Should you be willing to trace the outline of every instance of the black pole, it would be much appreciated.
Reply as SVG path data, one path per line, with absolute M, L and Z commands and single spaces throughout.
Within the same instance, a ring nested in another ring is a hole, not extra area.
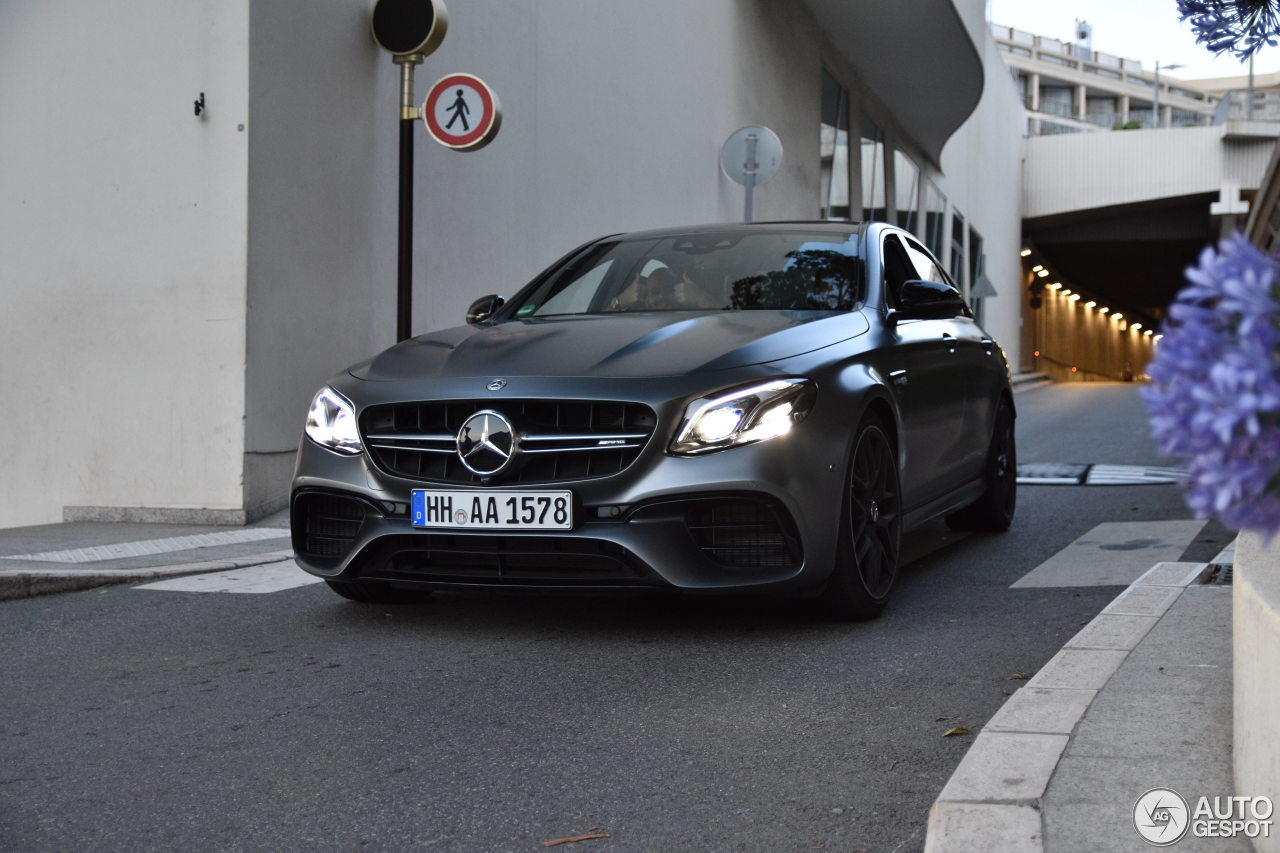
M 398 266 L 397 308 L 397 342 L 411 338 L 412 292 L 413 185 L 413 148 L 415 119 L 401 118 L 400 123 Z

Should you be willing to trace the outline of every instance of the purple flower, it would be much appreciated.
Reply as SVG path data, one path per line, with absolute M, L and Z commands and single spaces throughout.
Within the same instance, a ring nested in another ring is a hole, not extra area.
M 1190 21 L 1199 43 L 1203 44 L 1214 54 L 1230 52 L 1243 61 L 1265 46 L 1275 46 L 1280 32 L 1280 2 L 1276 0 L 1177 0 L 1181 21 Z
M 1237 233 L 1201 253 L 1198 264 L 1187 271 L 1188 284 L 1170 307 L 1157 354 L 1148 370 L 1152 382 L 1140 392 L 1149 410 L 1153 435 L 1162 453 L 1187 460 L 1189 475 L 1185 484 L 1187 503 L 1199 517 L 1217 514 L 1229 527 L 1257 529 L 1269 537 L 1280 531 L 1280 271 L 1277 264 Z

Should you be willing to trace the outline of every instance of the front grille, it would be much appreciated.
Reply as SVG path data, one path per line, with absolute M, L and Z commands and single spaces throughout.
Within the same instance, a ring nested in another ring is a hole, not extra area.
M 294 548 L 300 555 L 327 558 L 340 558 L 345 556 L 353 546 L 365 519 L 366 506 L 356 499 L 323 493 L 302 493 L 295 499 L 292 514 L 292 531 Z
M 634 581 L 643 577 L 624 547 L 606 541 L 566 537 L 457 535 L 449 534 L 419 534 L 387 545 L 395 549 L 386 566 L 392 579 L 456 582 L 516 583 L 539 582 L 566 585 L 598 583 L 602 581 Z
M 696 505 L 685 518 L 688 528 L 698 546 L 707 558 L 720 565 L 737 568 L 773 568 L 798 566 L 801 560 L 801 549 L 789 517 L 784 510 L 765 500 L 736 499 Z
M 364 442 L 376 466 L 388 473 L 409 479 L 466 485 L 563 482 L 608 476 L 619 473 L 633 463 L 655 430 L 656 414 L 644 404 L 614 402 L 526 400 L 438 401 L 371 406 L 362 413 L 360 425 Z M 485 479 L 465 468 L 457 454 L 456 436 L 466 419 L 484 408 L 502 413 L 521 435 L 521 449 L 510 468 L 493 477 Z

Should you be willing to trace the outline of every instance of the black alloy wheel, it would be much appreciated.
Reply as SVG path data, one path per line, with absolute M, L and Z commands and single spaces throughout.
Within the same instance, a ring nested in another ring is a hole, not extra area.
M 987 457 L 985 477 L 986 487 L 982 496 L 972 504 L 948 516 L 945 521 L 951 529 L 986 532 L 1004 532 L 1010 527 L 1016 510 L 1017 484 L 1017 464 L 1015 427 L 1012 409 L 1006 400 L 1000 400 L 995 414 L 993 434 Z
M 859 430 L 852 455 L 837 555 L 837 564 L 822 595 L 828 616 L 845 621 L 861 621 L 875 618 L 882 611 L 898 572 L 901 555 L 901 495 L 897 453 L 884 427 L 878 420 L 868 419 Z

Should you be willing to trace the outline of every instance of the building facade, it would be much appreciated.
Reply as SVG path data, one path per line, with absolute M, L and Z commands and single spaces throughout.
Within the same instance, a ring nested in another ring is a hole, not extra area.
M 1046 135 L 1104 130 L 1208 125 L 1213 122 L 1221 94 L 1199 87 L 1195 82 L 1176 79 L 1158 69 L 1144 69 L 1140 62 L 1091 49 L 1089 27 L 1082 22 L 1081 39 L 1072 43 L 993 23 L 990 30 L 1010 69 L 1028 113 L 1027 135 Z
M 11 406 L 0 440 L 16 449 L 0 499 L 0 527 L 71 518 L 241 523 L 283 506 L 306 406 L 325 378 L 395 341 L 398 71 L 369 36 L 370 3 L 345 0 L 148 0 L 109 9 L 85 0 L 55 0 L 8 9 L 0 36 L 0 110 L 23 119 L 0 124 L 1 288 L 8 298 L 0 319 L 0 356 Z M 460 324 L 467 304 L 486 292 L 509 295 L 568 249 L 600 234 L 655 226 L 739 220 L 743 191 L 718 169 L 720 145 L 739 126 L 767 124 L 783 139 L 783 168 L 755 192 L 755 219 L 876 218 L 902 222 L 938 251 L 1017 364 L 1020 314 L 1021 103 L 976 0 L 905 0 L 893 8 L 834 0 L 662 0 L 641 6 L 592 0 L 451 0 L 445 43 L 416 71 L 419 94 L 444 74 L 463 71 L 481 76 L 502 99 L 503 129 L 491 145 L 471 154 L 447 150 L 417 134 L 413 332 Z

